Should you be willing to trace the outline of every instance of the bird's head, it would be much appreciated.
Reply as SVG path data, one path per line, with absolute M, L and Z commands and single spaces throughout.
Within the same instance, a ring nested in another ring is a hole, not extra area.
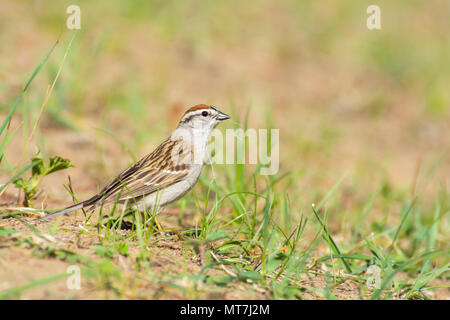
M 221 122 L 230 118 L 229 116 L 215 108 L 216 107 L 203 104 L 199 104 L 187 110 L 181 119 L 179 123 L 178 128 L 189 129 L 204 130 L 211 131 Z

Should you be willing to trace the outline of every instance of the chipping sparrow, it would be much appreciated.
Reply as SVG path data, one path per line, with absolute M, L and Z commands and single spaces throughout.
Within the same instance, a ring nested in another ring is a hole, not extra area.
M 186 111 L 172 135 L 162 143 L 152 152 L 124 171 L 111 181 L 97 194 L 87 200 L 46 216 L 42 219 L 48 219 L 80 209 L 85 208 L 90 211 L 99 206 L 110 204 L 116 201 L 120 203 L 128 203 L 131 208 L 141 211 L 158 206 L 163 206 L 179 199 L 187 193 L 196 183 L 200 175 L 206 153 L 206 148 L 209 137 L 214 128 L 223 120 L 229 119 L 229 116 L 221 112 L 212 106 L 201 104 L 191 108 Z

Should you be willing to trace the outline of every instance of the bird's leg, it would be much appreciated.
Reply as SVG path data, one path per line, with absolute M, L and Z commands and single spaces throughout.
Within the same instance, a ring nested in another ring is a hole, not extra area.
M 151 214 L 149 210 L 147 209 L 143 211 L 140 211 L 141 217 L 143 224 L 144 227 L 149 227 L 151 224 Z
M 159 232 L 161 236 L 165 237 L 167 235 L 164 231 L 164 229 L 158 219 L 157 216 L 161 211 L 162 209 L 159 207 L 155 207 L 152 209 L 148 209 L 144 212 L 148 213 L 151 218 L 149 219 L 148 220 L 147 226 L 150 226 L 152 219 L 156 227 L 157 231 L 158 232 Z M 145 213 L 140 213 L 143 214 Z
M 152 210 L 148 208 L 140 212 L 144 227 L 150 227 L 153 219 L 153 221 L 156 227 L 158 232 L 163 236 L 165 236 L 163 229 L 160 223 L 157 218 L 158 210 L 160 209 L 156 208 Z
M 156 216 L 154 217 L 155 223 L 156 225 L 161 235 L 161 236 L 165 237 L 167 235 L 164 232 L 162 227 Z
M 153 218 L 156 226 L 158 230 L 161 235 L 161 236 L 165 237 L 166 235 L 162 226 L 157 218 L 157 216 L 160 212 L 161 208 L 157 206 L 156 205 L 153 209 Z

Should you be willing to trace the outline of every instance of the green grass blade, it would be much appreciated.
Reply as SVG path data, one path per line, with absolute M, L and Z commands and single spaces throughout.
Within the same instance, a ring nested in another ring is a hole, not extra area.
M 13 132 L 9 135 L 7 130 L 7 133 L 6 133 L 0 145 L 0 164 L 2 160 L 4 155 L 4 152 L 6 148 L 10 142 L 22 125 L 20 125 L 16 128 L 15 128 Z
M 65 273 L 59 273 L 61 274 L 53 275 L 51 276 L 46 278 L 35 280 L 27 284 L 20 286 L 14 288 L 8 289 L 0 294 L 0 299 L 17 298 L 22 293 L 25 291 L 38 286 L 42 286 L 65 278 L 69 276 L 69 274 Z
M 326 242 L 332 250 L 336 255 L 340 256 L 339 260 L 340 259 L 344 265 L 347 271 L 347 272 L 352 273 L 352 270 L 350 266 L 344 258 L 343 258 L 341 253 L 339 249 L 328 230 L 328 229 L 322 221 L 315 209 L 314 206 L 312 209 L 316 218 L 319 222 L 321 226 L 325 233 L 324 237 L 326 241 Z
M 35 161 L 33 162 L 19 170 L 17 173 L 4 184 L 0 187 L 0 192 L 8 185 L 21 175 L 26 171 L 32 167 L 39 162 L 37 161 Z
M 407 208 L 408 209 L 404 209 L 402 213 L 401 221 L 396 231 L 391 244 L 389 252 L 391 252 L 393 248 L 398 237 L 400 231 L 411 211 L 411 210 L 415 203 L 416 199 L 416 197 Z
M 326 195 L 321 201 L 317 207 L 316 210 L 319 211 L 326 203 L 330 197 L 331 197 L 347 175 L 349 173 L 345 172 L 338 181 L 330 190 Z
M 54 50 L 56 46 L 59 42 L 59 37 L 58 39 L 50 50 L 34 71 L 33 73 L 27 82 L 18 98 L 16 99 L 7 116 L 3 122 L 0 128 L 0 135 L 1 135 L 6 127 L 10 122 L 12 116 L 20 102 L 24 94 L 34 79 L 48 59 Z

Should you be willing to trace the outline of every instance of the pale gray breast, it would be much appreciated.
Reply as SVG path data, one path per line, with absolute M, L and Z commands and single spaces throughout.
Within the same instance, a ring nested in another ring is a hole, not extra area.
M 203 163 L 201 164 L 195 164 L 191 165 L 190 171 L 188 175 L 186 180 L 188 181 L 191 186 L 192 187 L 197 181 L 201 173 L 203 165 Z

